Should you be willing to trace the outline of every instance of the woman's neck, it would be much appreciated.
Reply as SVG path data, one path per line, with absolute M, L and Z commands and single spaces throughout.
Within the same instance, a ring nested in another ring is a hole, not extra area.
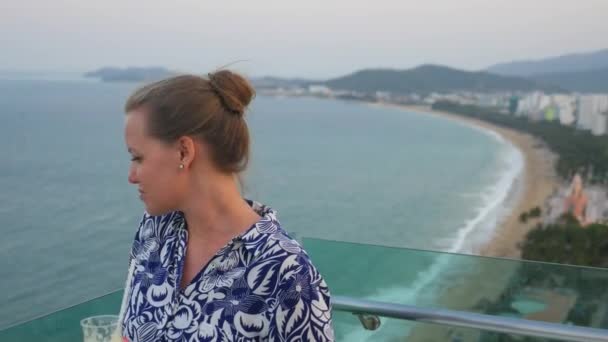
M 235 177 L 221 174 L 195 183 L 189 196 L 180 210 L 184 213 L 188 227 L 189 237 L 194 239 L 220 243 L 242 233 L 258 221 L 260 217 L 244 200 L 241 195 Z

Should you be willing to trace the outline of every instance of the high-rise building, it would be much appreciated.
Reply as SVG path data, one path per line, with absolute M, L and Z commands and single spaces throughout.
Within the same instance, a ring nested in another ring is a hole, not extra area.
M 573 96 L 569 95 L 553 95 L 553 101 L 557 109 L 559 120 L 562 125 L 572 125 L 575 121 L 575 104 L 576 100 Z

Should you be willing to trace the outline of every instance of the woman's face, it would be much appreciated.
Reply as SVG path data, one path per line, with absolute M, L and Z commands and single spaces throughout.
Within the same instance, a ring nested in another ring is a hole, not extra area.
M 159 215 L 176 210 L 187 189 L 186 180 L 180 169 L 181 157 L 178 147 L 163 142 L 147 134 L 147 114 L 145 109 L 136 109 L 126 114 L 125 129 L 125 139 L 128 150 L 131 155 L 131 162 L 128 175 L 128 181 L 138 186 L 140 198 L 145 203 L 146 211 L 151 215 Z

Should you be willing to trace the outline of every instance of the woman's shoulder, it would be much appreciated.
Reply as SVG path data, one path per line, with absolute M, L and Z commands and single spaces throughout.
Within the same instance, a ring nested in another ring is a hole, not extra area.
M 278 225 L 277 230 L 272 233 L 267 235 L 255 264 L 275 265 L 279 271 L 280 278 L 286 279 L 294 276 L 297 274 L 310 276 L 311 279 L 320 280 L 321 277 L 317 269 L 311 260 L 308 254 L 299 242 L 290 236 L 291 235 Z

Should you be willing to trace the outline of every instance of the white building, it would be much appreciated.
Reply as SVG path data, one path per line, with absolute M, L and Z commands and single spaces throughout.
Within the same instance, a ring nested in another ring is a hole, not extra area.
M 608 95 L 581 95 L 578 100 L 578 116 L 577 125 L 580 129 L 591 130 L 593 134 L 600 135 L 606 133 L 606 115 L 608 111 Z
M 572 125 L 576 120 L 575 114 L 576 104 L 576 98 L 572 96 L 568 95 L 554 95 L 552 98 L 553 103 L 557 109 L 559 120 L 562 125 Z
M 484 107 L 500 107 L 501 102 L 500 100 L 500 96 L 495 94 L 479 94 L 477 95 L 478 101 L 478 105 Z
M 541 111 L 545 109 L 550 106 L 552 101 L 551 96 L 550 96 L 543 94 L 540 97 L 539 104 L 539 108 Z
M 389 101 L 391 100 L 391 96 L 390 92 L 384 91 L 376 91 L 375 94 L 375 98 L 380 101 Z
M 532 92 L 521 99 L 518 104 L 518 108 L 516 114 L 519 116 L 524 116 L 528 117 L 532 119 L 538 119 L 542 118 L 543 112 L 542 114 L 543 109 L 551 103 L 550 97 L 541 92 Z
M 522 97 L 518 102 L 518 104 L 516 112 L 516 116 L 526 116 L 529 111 L 530 107 L 530 102 L 528 97 Z
M 322 85 L 310 85 L 308 88 L 309 93 L 313 94 L 322 95 L 327 95 L 325 96 L 331 95 L 331 89 L 326 86 Z
M 594 116 L 595 114 L 593 108 L 594 107 L 593 102 L 593 96 L 580 96 L 578 99 L 578 115 L 576 124 L 578 128 L 586 130 L 591 130 L 593 126 L 594 122 Z
M 592 134 L 597 135 L 602 135 L 606 134 L 607 130 L 607 123 L 608 125 L 606 113 L 602 114 L 599 114 L 595 116 L 595 121 L 594 125 L 592 129 Z

